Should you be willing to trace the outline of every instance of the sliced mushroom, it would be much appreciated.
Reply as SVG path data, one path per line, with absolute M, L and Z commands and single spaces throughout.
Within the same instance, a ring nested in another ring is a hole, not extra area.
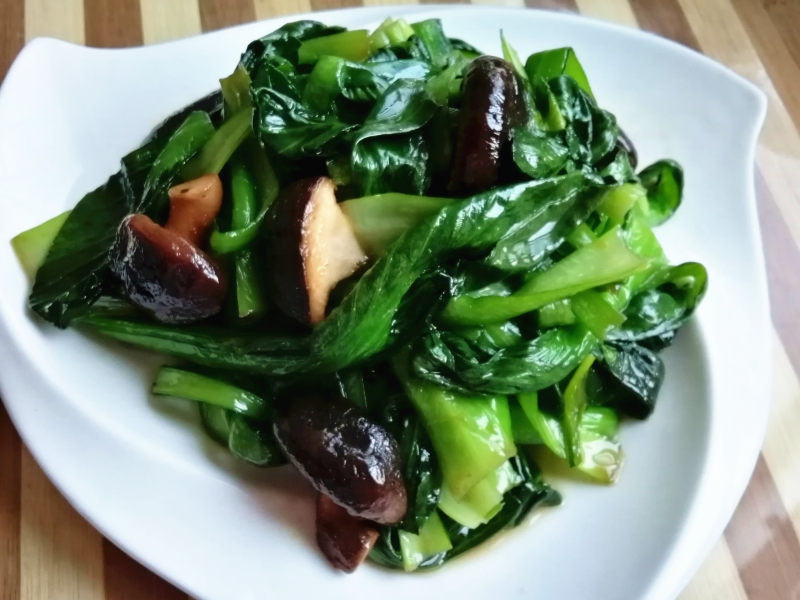
M 197 321 L 215 314 L 221 309 L 227 290 L 227 281 L 224 273 L 217 263 L 200 249 L 222 202 L 222 185 L 217 175 L 211 174 L 176 186 L 169 191 L 171 207 L 168 223 L 162 227 L 143 214 L 131 214 L 122 221 L 110 253 L 110 268 L 121 282 L 125 293 L 133 302 L 151 312 L 158 320 L 169 323 L 185 323 Z
M 523 101 L 513 69 L 507 61 L 496 57 L 481 56 L 473 60 L 465 77 L 463 101 L 459 119 L 459 127 L 449 186 L 450 191 L 462 193 L 474 193 L 488 188 L 496 183 L 501 171 L 501 164 L 510 137 L 511 129 L 522 122 L 524 111 Z
M 407 494 L 400 468 L 400 461 L 397 443 L 384 428 L 369 420 L 361 410 L 342 399 L 308 395 L 288 399 L 281 407 L 273 425 L 276 439 L 290 460 L 318 491 L 328 496 L 351 515 L 384 524 L 396 523 L 402 519 L 407 509 Z
M 316 536 L 318 545 L 323 554 L 335 568 L 348 572 L 352 572 L 363 562 L 378 539 L 379 532 L 374 523 L 350 515 L 345 509 L 334 502 L 324 494 L 318 494 L 316 509 Z
M 271 209 L 269 224 L 270 230 L 269 240 L 275 302 L 285 313 L 303 323 L 313 325 L 323 320 L 331 290 L 342 280 L 350 276 L 366 261 L 367 257 L 357 240 L 350 223 L 337 204 L 333 181 L 326 177 L 314 177 L 297 181 L 283 190 Z

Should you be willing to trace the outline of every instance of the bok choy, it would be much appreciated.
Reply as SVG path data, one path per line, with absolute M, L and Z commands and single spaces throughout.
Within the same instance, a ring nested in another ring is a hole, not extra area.
M 646 419 L 655 409 L 666 369 L 659 352 L 670 344 L 701 303 L 709 275 L 699 262 L 671 265 L 653 230 L 681 208 L 685 173 L 669 158 L 638 170 L 635 147 L 600 101 L 573 48 L 556 48 L 523 57 L 503 38 L 503 58 L 486 56 L 465 42 L 449 37 L 436 18 L 413 24 L 394 17 L 372 32 L 297 20 L 249 44 L 219 90 L 171 116 L 121 160 L 120 169 L 67 212 L 13 238 L 23 269 L 34 277 L 29 303 L 35 314 L 59 328 L 74 327 L 172 358 L 157 374 L 151 393 L 196 402 L 205 433 L 234 456 L 260 468 L 292 463 L 317 492 L 317 541 L 334 567 L 351 572 L 364 559 L 407 571 L 435 567 L 522 522 L 533 509 L 561 502 L 533 458 L 545 454 L 587 480 L 612 484 L 620 473 L 625 418 Z

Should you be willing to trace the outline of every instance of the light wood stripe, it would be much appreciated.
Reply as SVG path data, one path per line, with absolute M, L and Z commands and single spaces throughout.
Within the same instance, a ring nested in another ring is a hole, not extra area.
M 20 497 L 21 475 L 21 442 L 4 408 L 0 403 L 0 599 L 14 600 L 20 596 Z
M 87 45 L 98 47 L 120 47 L 141 45 L 143 41 L 141 15 L 138 0 L 84 0 L 85 24 L 85 40 Z
M 701 569 L 682 593 L 678 599 L 682 600 L 748 600 L 747 595 L 739 577 L 735 562 L 726 543 L 723 538 L 714 548 Z
M 307 12 L 311 10 L 310 0 L 297 0 L 296 2 L 292 0 L 254 0 L 255 14 L 257 19 L 262 19 L 289 14 L 297 14 Z
M 86 521 L 75 512 L 52 485 L 27 451 L 22 449 L 20 556 L 21 576 L 21 600 L 34 600 L 66 598 L 79 598 L 83 600 L 101 600 L 103 596 L 102 538 Z
M 628 0 L 577 0 L 577 4 L 581 14 L 588 16 L 605 20 L 632 27 L 638 27 L 638 23 Z
M 140 0 L 144 43 L 149 44 L 156 43 L 189 36 L 201 33 L 201 24 L 199 8 L 196 0 Z
M 203 31 L 209 31 L 252 21 L 255 19 L 255 9 L 252 0 L 199 0 L 199 4 L 201 23 Z
M 84 42 L 84 16 L 82 0 L 61 0 L 57 2 L 50 2 L 46 0 L 25 0 L 25 39 L 29 40 L 35 37 L 45 36 L 54 37 L 74 42 L 79 44 Z

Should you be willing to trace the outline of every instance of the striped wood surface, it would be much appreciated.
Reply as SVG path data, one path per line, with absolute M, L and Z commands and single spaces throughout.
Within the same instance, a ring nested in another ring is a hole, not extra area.
M 680 599 L 684 600 L 781 600 L 800 599 L 800 480 L 795 469 L 800 453 L 800 304 L 795 300 L 800 297 L 800 83 L 800 0 L 497 0 L 489 3 L 575 12 L 646 29 L 701 51 L 755 82 L 769 96 L 770 108 L 757 153 L 757 195 L 767 263 L 774 325 L 775 381 L 772 416 L 768 436 L 749 487 L 725 533 Z M 133 600 L 186 598 L 184 594 L 134 562 L 85 522 L 54 489 L 21 443 L 0 404 L 0 600 L 83 599 Z M 382 0 L 121 0 L 0 0 L 0 77 L 4 74 L 25 41 L 37 36 L 51 36 L 88 45 L 106 47 L 148 44 L 272 16 L 347 6 L 393 3 Z

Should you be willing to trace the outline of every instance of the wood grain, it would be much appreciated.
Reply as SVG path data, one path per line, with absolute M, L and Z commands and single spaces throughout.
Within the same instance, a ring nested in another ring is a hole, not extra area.
M 701 569 L 680 596 L 680 600 L 747 600 L 748 596 L 739 577 L 737 567 L 727 544 L 723 538 L 714 548 Z
M 788 514 L 796 536 L 800 536 L 800 480 L 797 469 L 798 463 L 796 457 L 800 456 L 800 438 L 797 434 L 800 429 L 800 377 L 776 334 L 775 345 L 774 393 L 770 424 L 763 450 L 763 454 L 772 474 L 781 502 Z
M 4 77 L 13 60 L 21 48 L 25 38 L 24 11 L 24 0 L 3 0 L 0 4 L 0 83 Z
M 27 450 L 23 450 L 21 464 L 20 567 L 21 574 L 20 593 L 21 600 L 38 600 L 54 598 L 79 598 L 83 600 L 102 600 L 104 596 L 103 585 L 102 537 L 75 511 L 57 491 L 42 472 Z
M 785 9 L 766 9 L 762 1 L 746 0 L 732 0 L 732 4 L 738 14 L 772 81 L 793 116 L 795 125 L 800 128 L 800 88 L 797 84 L 798 58 L 797 53 L 800 46 L 800 39 L 792 35 L 790 28 L 794 28 L 792 24 L 781 25 L 778 15 L 786 12 Z M 792 21 L 797 21 L 795 6 L 795 17 Z M 787 46 L 787 38 L 790 42 Z
M 255 8 L 252 0 L 199 0 L 199 4 L 201 23 L 203 31 L 209 31 L 252 21 L 255 19 Z
M 563 12 L 578 12 L 578 7 L 575 0 L 525 0 L 525 5 L 529 8 L 535 8 Z
M 577 5 L 580 13 L 586 16 L 592 17 L 632 27 L 637 27 L 638 23 L 635 15 L 628 1 L 626 0 L 577 0 Z
M 760 457 L 751 482 L 735 514 L 726 531 L 726 537 L 745 589 L 750 598 L 788 599 L 797 598 L 800 593 L 800 583 L 797 576 L 797 567 L 800 563 L 800 546 L 789 517 L 775 486 L 766 462 Z
M 685 15 L 676 0 L 630 0 L 630 5 L 640 27 L 694 49 L 698 49 L 698 44 L 693 32 L 686 19 Z
M 84 16 L 82 0 L 61 0 L 57 2 L 50 2 L 46 0 L 25 0 L 24 9 L 25 14 L 24 31 L 26 40 L 42 36 L 53 37 L 77 43 L 84 43 Z
M 7 414 L 4 407 L 0 404 L 0 600 L 19 598 L 20 590 L 20 527 L 21 477 L 21 443 Z
M 255 0 L 254 3 L 256 18 L 260 20 L 272 17 L 290 14 L 298 14 L 308 12 L 311 10 L 310 0 Z
M 85 43 L 90 46 L 101 47 L 121 47 L 142 45 L 143 41 L 141 14 L 138 0 L 84 0 L 85 24 Z
M 201 32 L 201 23 L 199 7 L 196 0 L 139 0 L 141 9 L 144 43 L 150 44 L 193 35 Z
M 108 540 L 104 540 L 102 545 L 104 566 L 104 600 L 140 600 L 147 599 L 170 600 L 189 600 L 185 594 L 162 579 L 137 563 Z

